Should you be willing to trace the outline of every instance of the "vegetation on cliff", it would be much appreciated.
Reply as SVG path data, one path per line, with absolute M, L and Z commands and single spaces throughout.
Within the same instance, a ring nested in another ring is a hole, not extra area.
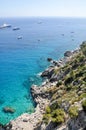
M 55 82 L 57 82 L 56 85 L 54 85 L 46 90 L 47 94 L 48 92 L 50 96 L 50 103 L 48 107 L 46 107 L 45 113 L 43 117 L 43 122 L 47 124 L 49 124 L 51 122 L 55 124 L 56 125 L 58 125 L 64 122 L 69 119 L 72 119 L 77 118 L 80 110 L 84 110 L 85 113 L 86 111 L 86 42 L 83 42 L 80 47 L 80 48 L 77 53 L 73 54 L 69 61 L 62 67 L 54 68 L 54 70 L 51 76 L 49 77 L 51 77 L 50 81 Z M 59 75 L 61 75 L 59 79 L 60 80 L 57 80 Z M 52 76 L 53 75 L 55 76 Z

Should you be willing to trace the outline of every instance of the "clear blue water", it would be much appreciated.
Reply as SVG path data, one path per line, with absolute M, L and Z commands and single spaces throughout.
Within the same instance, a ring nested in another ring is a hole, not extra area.
M 29 112 L 30 113 L 33 111 L 34 107 L 34 103 L 31 96 L 30 92 L 30 88 L 33 83 L 38 84 L 40 84 L 42 80 L 38 75 L 38 73 L 39 73 L 45 69 L 49 64 L 46 59 L 48 58 L 46 57 L 51 57 L 55 59 L 58 59 L 62 57 L 64 52 L 67 50 L 72 50 L 78 47 L 80 43 L 84 40 L 86 40 L 86 19 L 60 18 L 5 18 L 1 19 L 0 20 L 0 26 L 4 23 L 8 23 L 12 25 L 12 28 L 7 28 L 3 29 L 0 30 L 0 123 L 4 124 L 15 118 L 25 112 Z M 6 106 L 10 106 L 17 110 L 14 114 L 4 113 L 2 108 Z M 16 26 L 21 28 L 17 31 L 14 31 L 11 29 Z M 22 36 L 24 37 L 20 40 L 16 38 L 21 35 Z M 73 31 L 75 33 L 70 33 Z

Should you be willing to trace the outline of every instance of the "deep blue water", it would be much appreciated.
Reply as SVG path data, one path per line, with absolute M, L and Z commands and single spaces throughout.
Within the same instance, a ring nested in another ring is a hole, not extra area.
M 83 40 L 86 40 L 86 19 L 61 18 L 5 18 L 1 19 L 0 20 L 0 26 L 4 23 L 8 23 L 12 25 L 12 28 L 11 28 L 0 29 L 0 123 L 6 123 L 25 112 L 29 112 L 30 113 L 32 112 L 34 108 L 34 104 L 31 97 L 30 92 L 30 87 L 33 83 L 38 84 L 40 84 L 42 80 L 38 75 L 38 73 L 39 73 L 45 69 L 49 64 L 46 59 L 49 57 L 51 57 L 55 59 L 58 59 L 62 57 L 64 52 L 67 50 L 72 50 L 78 47 Z M 2 108 L 6 106 L 9 106 L 14 108 L 16 111 L 14 114 L 4 113 Z M 14 31 L 11 29 L 16 26 L 21 28 L 17 31 Z M 19 40 L 16 38 L 21 35 L 23 38 Z M 70 33 L 73 32 L 75 33 Z

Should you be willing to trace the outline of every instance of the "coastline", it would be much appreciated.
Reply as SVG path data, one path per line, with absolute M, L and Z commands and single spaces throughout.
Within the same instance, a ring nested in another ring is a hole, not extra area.
M 56 60 L 61 58 L 63 57 L 63 53 L 67 50 L 73 50 L 78 47 L 82 39 L 85 39 L 84 30 L 83 32 L 85 25 L 85 21 L 81 20 L 80 21 L 73 19 L 73 21 L 69 20 L 63 18 L 63 20 L 59 19 L 47 19 L 43 19 L 43 23 L 39 28 L 39 24 L 34 23 L 33 21 L 38 21 L 38 19 L 29 20 L 25 20 L 24 18 L 20 20 L 16 19 L 15 20 L 15 26 L 22 26 L 19 28 L 21 28 L 19 32 L 22 33 L 23 37 L 22 41 L 18 41 L 16 38 L 16 33 L 14 32 L 10 29 L 2 30 L 1 33 L 1 37 L 2 41 L 0 45 L 2 46 L 0 50 L 0 54 L 4 56 L 1 57 L 0 67 L 1 69 L 0 77 L 1 75 L 1 80 L 0 87 L 1 85 L 0 97 L 2 102 L 0 105 L 1 105 L 0 110 L 0 114 L 1 116 L 0 121 L 3 125 L 9 123 L 10 120 L 13 120 L 22 114 L 26 112 L 32 113 L 30 112 L 34 111 L 34 106 L 33 101 L 30 97 L 30 87 L 32 83 L 40 85 L 42 81 L 37 74 L 40 72 L 45 70 L 49 65 L 50 64 L 46 61 L 47 57 L 51 57 Z M 5 113 L 3 112 L 3 108 L 8 106 L 16 110 L 13 114 Z M 8 18 L 4 20 L 6 20 L 13 25 L 14 21 L 13 19 L 8 19 Z M 31 22 L 31 28 L 33 29 L 27 29 L 30 24 Z M 83 28 L 78 25 L 82 25 L 83 23 Z M 20 106 L 24 106 L 25 103 L 25 108 Z M 34 34 L 34 28 L 36 32 Z M 73 37 L 74 41 L 71 41 Z M 26 44 L 26 38 L 28 42 Z M 38 39 L 40 39 L 40 42 L 38 42 Z M 70 33 L 73 31 L 75 33 Z M 9 71 L 9 68 L 13 68 L 11 69 Z M 70 24 L 68 26 L 67 22 L 68 23 Z M 35 29 L 35 25 L 37 25 L 36 27 Z M 61 35 L 64 34 L 64 36 Z M 77 23 L 75 24 L 72 23 Z M 31 34 L 29 35 L 26 34 Z M 13 54 L 15 53 L 16 55 Z
M 64 74 L 63 72 L 60 72 L 56 78 L 54 74 L 53 76 L 53 73 L 55 69 L 59 69 L 60 67 L 64 67 L 69 61 L 79 53 L 79 49 L 73 51 L 72 51 L 73 52 L 69 51 L 68 51 L 64 53 L 64 58 L 60 59 L 61 60 L 56 61 L 52 59 L 50 60 L 51 64 L 45 71 L 41 73 L 41 77 L 45 78 L 45 81 L 41 84 L 43 85 L 38 86 L 34 85 L 31 87 L 31 93 L 35 103 L 37 104 L 35 110 L 35 112 L 31 114 L 25 113 L 20 116 L 14 120 L 10 121 L 10 123 L 5 126 L 5 130 L 45 130 L 45 124 L 42 124 L 41 129 L 40 126 L 43 118 L 43 114 L 45 114 L 45 110 L 48 105 L 49 105 L 51 99 L 51 95 L 46 91 L 56 85 L 59 80 L 61 79 Z M 61 130 L 67 127 L 66 126 L 65 124 L 61 126 L 63 128 L 58 128 L 55 130 Z M 46 130 L 48 130 L 47 128 Z

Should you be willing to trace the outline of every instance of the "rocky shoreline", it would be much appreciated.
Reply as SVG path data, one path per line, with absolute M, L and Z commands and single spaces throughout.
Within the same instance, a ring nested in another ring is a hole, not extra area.
M 71 129 L 72 130 L 76 130 L 74 129 L 78 127 L 71 128 L 73 127 L 71 126 L 75 126 L 76 125 L 74 121 L 69 120 L 67 124 L 66 123 L 54 129 L 52 125 L 51 125 L 47 127 L 46 127 L 44 123 L 41 123 L 43 118 L 43 114 L 45 113 L 46 106 L 47 107 L 50 103 L 52 92 L 51 93 L 51 94 L 46 91 L 50 89 L 51 88 L 53 88 L 53 86 L 57 85 L 58 81 L 62 79 L 62 77 L 67 74 L 69 70 L 65 72 L 61 71 L 60 72 L 58 75 L 55 75 L 54 71 L 59 69 L 60 67 L 64 67 L 71 59 L 72 58 L 79 52 L 79 48 L 78 50 L 72 51 L 73 52 L 69 51 L 68 51 L 64 53 L 64 58 L 59 60 L 60 61 L 51 60 L 53 59 L 49 58 L 47 60 L 52 63 L 51 64 L 43 73 L 42 71 L 41 77 L 46 79 L 45 80 L 42 84 L 43 85 L 39 86 L 33 85 L 31 88 L 31 90 L 32 96 L 34 100 L 37 105 L 35 109 L 35 112 L 31 114 L 25 113 L 20 116 L 14 120 L 10 121 L 10 123 L 0 129 L 1 130 L 71 130 L 67 128 L 70 123 Z M 83 113 L 84 112 L 80 113 L 80 117 L 79 118 L 81 117 L 80 121 L 81 120 L 82 120 L 82 124 L 86 122 L 83 121 Z M 79 119 L 77 119 L 77 122 L 79 122 Z M 75 129 L 77 130 L 79 129 Z

